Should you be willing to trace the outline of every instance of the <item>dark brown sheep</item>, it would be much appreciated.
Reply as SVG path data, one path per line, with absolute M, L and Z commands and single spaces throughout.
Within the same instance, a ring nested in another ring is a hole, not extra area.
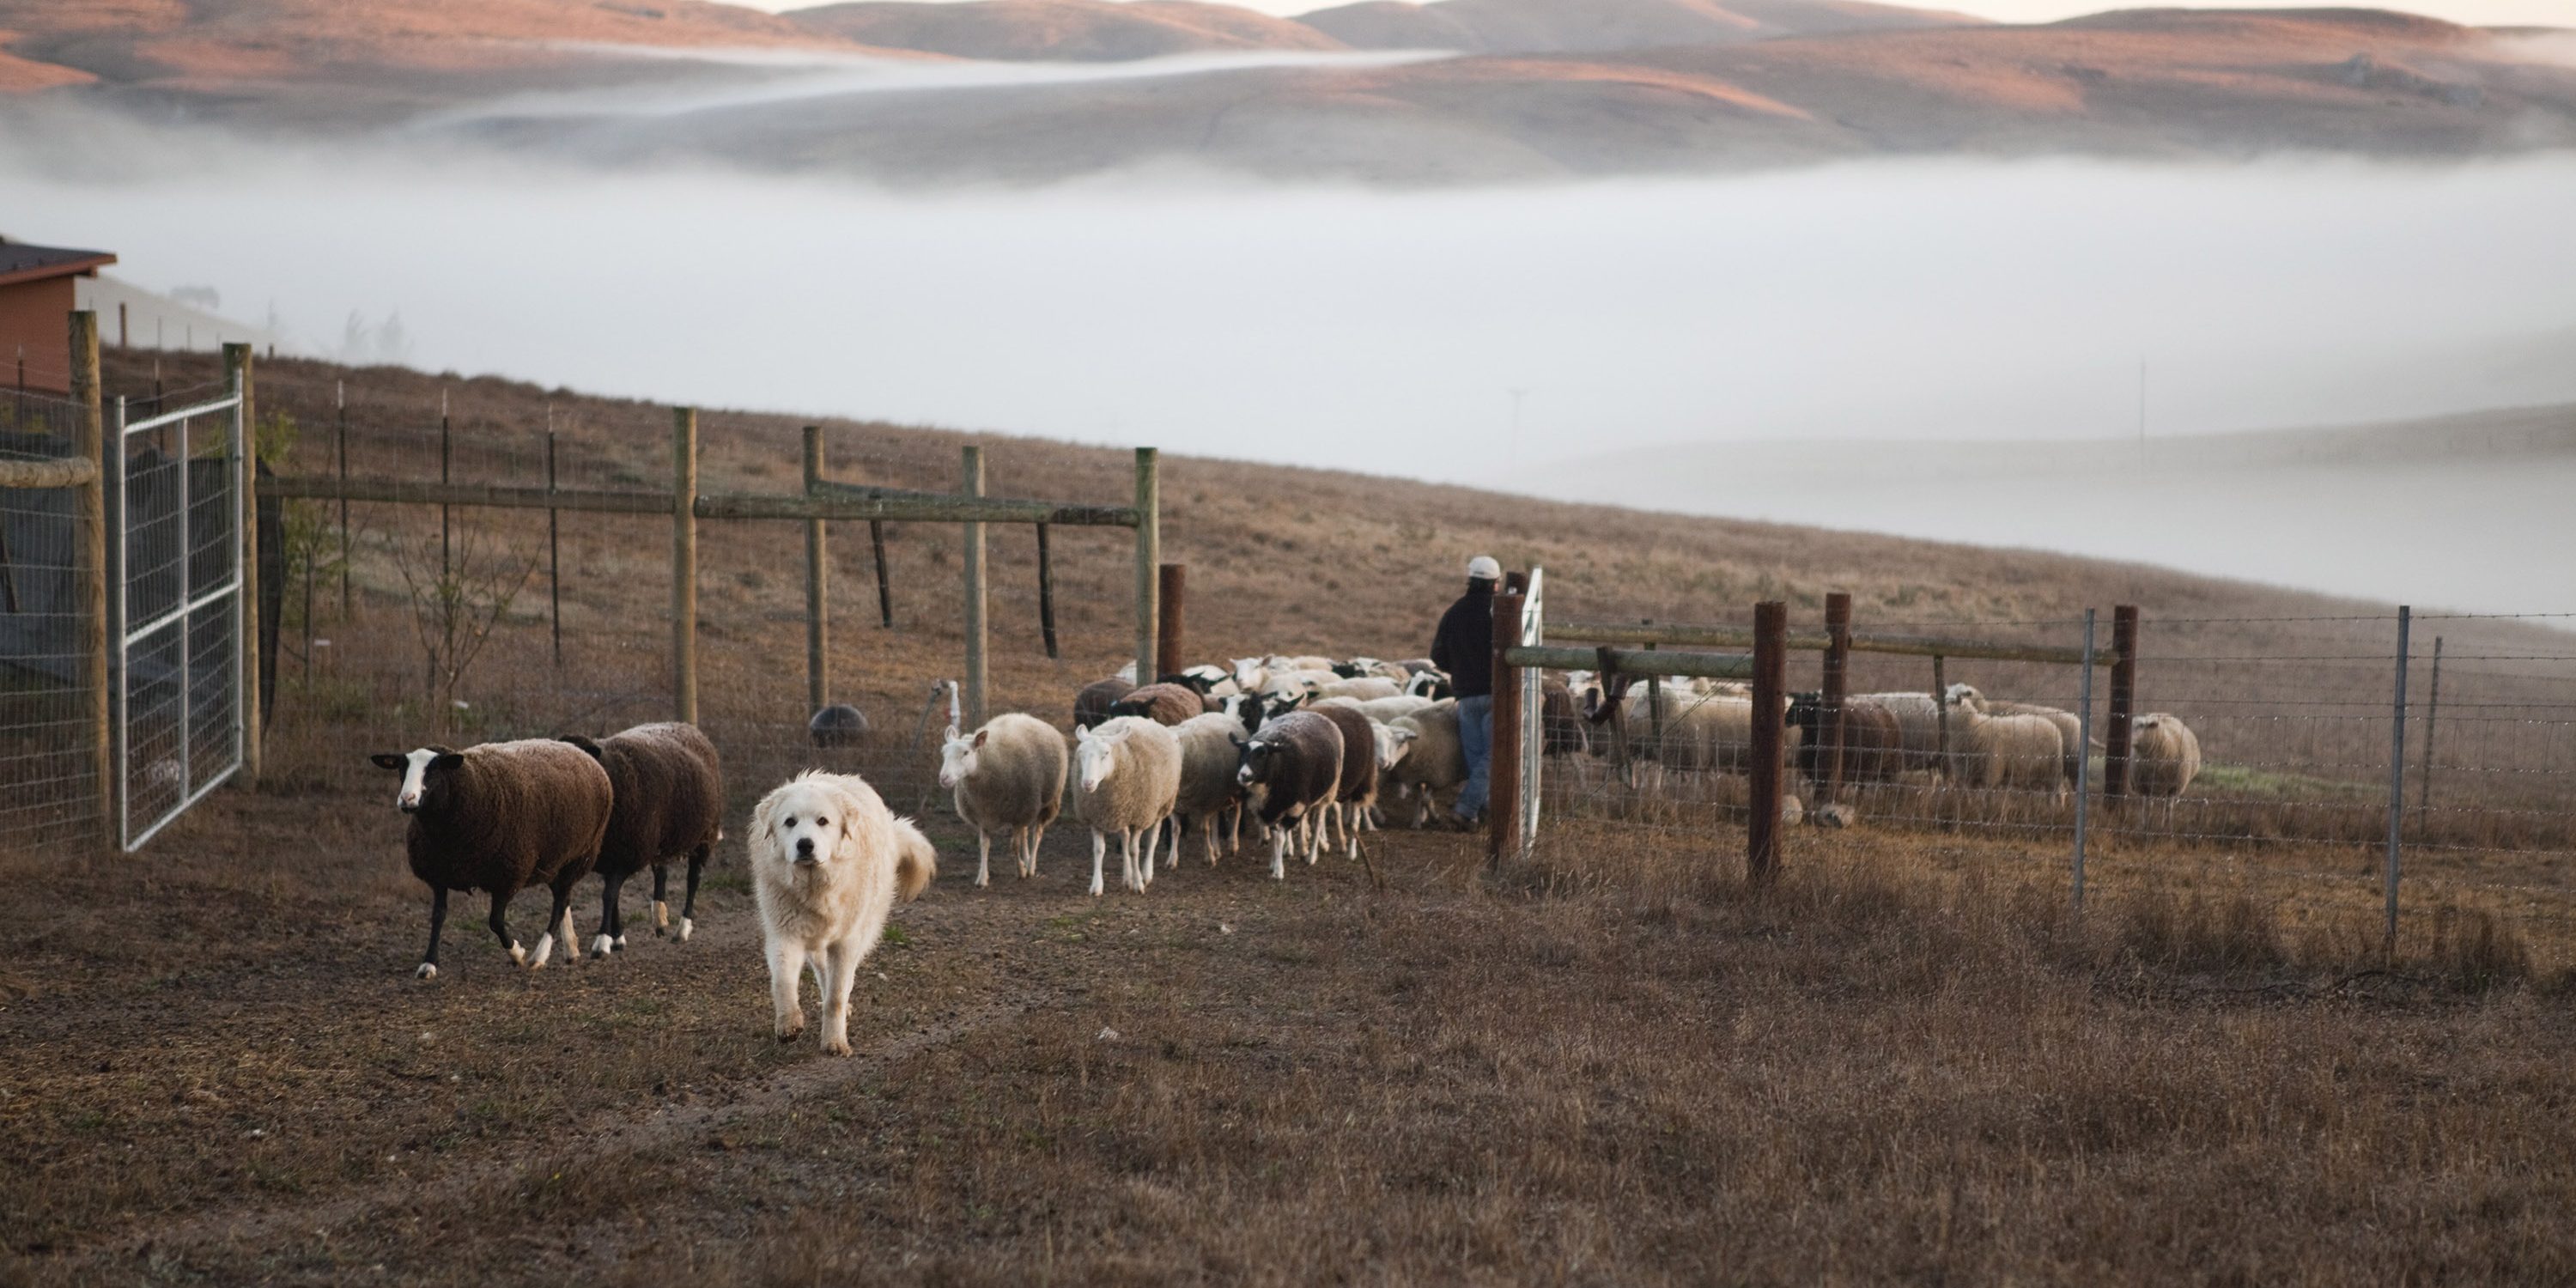
M 1874 784 L 1892 782 L 1904 769 L 1904 737 L 1896 715 L 1877 703 L 1858 698 L 1845 699 L 1841 780 L 1850 784 Z M 1823 712 L 1820 693 L 1808 692 L 1793 695 L 1786 714 L 1786 726 L 1799 734 L 1795 757 L 1800 776 L 1816 782 L 1822 771 L 1821 725 Z
M 1168 727 L 1174 727 L 1210 710 L 1207 699 L 1195 689 L 1180 684 L 1159 683 L 1131 690 L 1109 706 L 1108 713 L 1110 717 L 1133 716 L 1145 718 Z
M 603 914 L 591 951 L 595 958 L 626 946 L 620 896 L 625 880 L 647 867 L 652 868 L 654 927 L 657 936 L 668 929 L 667 864 L 676 857 L 687 856 L 685 899 L 676 937 L 684 943 L 693 931 L 694 902 L 704 867 L 722 834 L 721 819 L 725 799 L 720 758 L 714 746 L 697 727 L 684 723 L 656 723 L 633 727 L 597 743 L 578 735 L 563 739 L 597 758 L 609 774 L 616 795 L 610 822 L 595 869 L 603 880 Z
M 1378 789 L 1381 750 L 1374 722 L 1358 709 L 1337 704 L 1322 704 L 1307 709 L 1332 721 L 1341 736 L 1343 751 L 1338 787 L 1331 810 L 1325 816 L 1339 824 L 1347 857 L 1359 856 L 1355 822 L 1374 805 Z
M 1076 728 L 1093 728 L 1111 717 L 1113 705 L 1136 689 L 1135 685 L 1123 679 L 1111 678 L 1093 682 L 1079 691 L 1073 704 Z
M 488 890 L 491 896 L 490 927 L 515 962 L 534 970 L 547 964 L 558 929 L 572 952 L 569 906 L 572 891 L 597 861 L 612 813 L 615 793 L 607 772 L 595 758 L 561 741 L 538 739 L 485 744 L 459 751 L 439 746 L 371 756 L 375 765 L 404 775 L 396 803 L 410 818 L 407 835 L 408 866 L 433 892 L 428 949 L 415 973 L 419 979 L 435 979 L 439 944 L 450 891 Z M 535 885 L 549 886 L 554 896 L 543 934 L 533 954 L 522 948 L 506 927 L 507 904 L 519 890 Z

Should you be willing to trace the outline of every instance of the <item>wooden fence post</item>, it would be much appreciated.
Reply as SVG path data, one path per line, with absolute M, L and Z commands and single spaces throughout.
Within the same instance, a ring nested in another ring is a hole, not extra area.
M 1498 870 L 1506 858 L 1520 853 L 1522 820 L 1519 816 L 1522 730 L 1520 669 L 1507 661 L 1507 651 L 1518 644 L 1526 581 L 1515 580 L 1494 597 L 1492 625 L 1493 660 L 1490 713 L 1492 735 L 1489 742 L 1488 841 L 1488 870 Z
M 1052 661 L 1061 658 L 1053 605 L 1050 539 L 1050 524 L 1041 522 L 1035 525 L 1037 546 L 1038 602 L 1043 643 L 1047 657 Z
M 238 694 L 242 707 L 243 746 L 239 779 L 245 790 L 257 790 L 261 773 L 261 678 L 262 644 L 258 541 L 257 463 L 258 453 L 254 353 L 249 343 L 228 343 L 223 346 L 228 376 L 241 397 L 242 447 L 237 486 L 241 530 L 239 537 L 245 544 L 239 590 L 241 633 L 238 649 L 240 670 Z
M 986 719 L 988 631 L 984 525 L 978 522 L 962 523 L 965 612 L 965 654 L 962 698 L 967 729 L 981 726 Z M 969 444 L 961 448 L 962 474 L 961 495 L 975 498 L 985 495 L 985 471 L 981 446 Z
M 888 571 L 888 562 L 883 520 L 872 520 L 868 523 L 870 535 L 877 592 L 880 606 L 881 626 L 887 630 L 894 627 Z
M 2107 803 L 2117 802 L 2129 793 L 2137 654 L 2139 610 L 2135 605 L 2115 605 L 2112 646 L 2114 650 L 2107 715 L 2105 769 L 2102 793 Z
M 549 504 L 547 515 L 551 656 L 554 667 L 560 668 L 562 663 L 561 635 L 560 564 L 560 509 Z M 546 469 L 547 487 L 550 495 L 558 490 L 558 445 L 551 404 L 549 402 L 546 433 Z M 347 502 L 344 497 L 341 503 L 343 517 L 343 615 L 345 620 L 347 599 L 345 520 Z M 344 433 L 343 440 L 342 479 L 346 481 Z
M 1816 790 L 1821 805 L 1840 800 L 1846 738 L 1845 706 L 1847 697 L 1850 644 L 1851 596 L 1843 592 L 1828 593 L 1825 608 L 1828 644 L 1823 658 L 1818 732 L 1821 744 L 1816 758 L 1819 781 Z M 1809 818 L 1817 817 L 1811 809 Z
M 1185 644 L 1185 564 L 1163 563 L 1159 567 L 1157 661 L 1155 678 L 1179 672 L 1187 664 L 1183 655 Z
M 1135 507 L 1138 512 L 1135 549 L 1136 639 L 1137 684 L 1152 684 L 1157 653 L 1159 570 L 1160 563 L 1158 453 L 1154 447 L 1135 448 Z
M 1786 665 L 1786 602 L 1766 601 L 1756 604 L 1752 704 L 1751 759 L 1748 767 L 1747 874 L 1750 882 L 1767 882 L 1775 876 L 1780 860 Z
M 694 408 L 674 408 L 673 431 L 673 515 L 672 598 L 675 719 L 694 724 L 699 719 L 696 655 L 696 592 L 697 588 L 695 507 L 698 495 L 697 414 Z
M 1940 783 L 1952 786 L 1955 773 L 1950 751 L 1951 747 L 1946 689 L 1945 659 L 1942 655 L 1936 654 L 1931 657 L 1933 677 L 1931 696 L 1935 704 L 1936 720 L 1936 768 Z
M 817 518 L 806 523 L 806 578 L 809 715 L 821 711 L 828 702 L 828 552 L 824 520 Z M 825 467 L 820 425 L 803 426 L 803 474 L 805 495 L 817 496 Z
M 350 540 L 349 501 L 344 497 L 340 499 L 338 508 L 339 534 L 341 621 L 348 621 L 352 614 L 351 565 L 353 561 Z M 345 396 L 345 380 L 335 381 L 335 406 L 337 465 L 339 479 L 344 489 L 349 478 L 348 457 L 348 433 Z M 550 419 L 549 432 L 549 483 L 552 484 L 553 436 Z
M 103 835 L 112 847 L 119 836 L 114 791 L 116 768 L 111 721 L 108 626 L 104 424 L 97 317 L 93 311 L 74 311 L 70 316 L 71 397 L 76 405 L 73 439 L 73 456 L 101 467 L 74 495 L 74 561 L 79 601 L 80 674 L 88 708 L 84 720 L 94 756 L 97 804 Z

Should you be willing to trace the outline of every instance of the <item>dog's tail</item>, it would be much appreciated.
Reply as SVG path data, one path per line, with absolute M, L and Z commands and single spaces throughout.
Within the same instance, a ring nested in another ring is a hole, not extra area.
M 898 818 L 893 821 L 898 844 L 897 865 L 897 892 L 900 900 L 908 902 L 919 897 L 937 875 L 935 847 L 910 818 Z

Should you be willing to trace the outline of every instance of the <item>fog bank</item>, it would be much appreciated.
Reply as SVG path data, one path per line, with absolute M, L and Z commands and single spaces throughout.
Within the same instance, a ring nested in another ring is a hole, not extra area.
M 1885 162 L 1736 177 L 1429 192 L 1292 189 L 1140 179 L 1032 191 L 889 195 L 845 182 L 725 174 L 576 172 L 383 143 L 323 151 L 187 138 L 184 147 L 40 151 L 0 130 L 0 233 L 117 251 L 123 276 L 152 288 L 202 283 L 316 352 L 331 353 L 353 316 L 400 319 L 413 364 L 684 403 L 879 417 L 1464 481 L 1526 482 L 1518 467 L 1571 454 L 1761 438 L 2104 439 L 2137 435 L 2142 361 L 2151 435 L 2350 422 L 2576 397 L 2576 160 L 2555 157 L 2432 169 L 2287 159 L 2217 168 L 2096 163 Z M 1763 513 L 1717 477 L 1695 510 Z

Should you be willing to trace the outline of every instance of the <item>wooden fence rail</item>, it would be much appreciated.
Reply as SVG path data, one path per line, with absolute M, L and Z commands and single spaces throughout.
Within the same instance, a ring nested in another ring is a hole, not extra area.
M 1850 651 L 1893 655 L 2081 665 L 2085 659 L 2081 648 L 2038 645 L 2024 645 L 1942 637 L 1857 634 L 1849 636 Z M 1571 622 L 1548 624 L 1548 639 L 1585 643 L 1640 646 L 1749 648 L 1757 642 L 1753 628 L 1725 626 L 1687 626 Z M 1784 644 L 1791 651 L 1825 651 L 1834 644 L 1830 634 L 1790 634 Z M 2116 653 L 2097 655 L 2095 665 L 2112 665 L 2119 659 Z

